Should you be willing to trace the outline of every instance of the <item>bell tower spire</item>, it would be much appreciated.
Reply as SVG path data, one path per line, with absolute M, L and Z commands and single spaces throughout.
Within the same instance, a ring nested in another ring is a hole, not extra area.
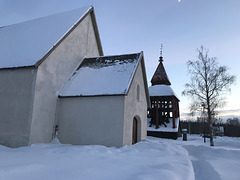
M 159 64 L 151 80 L 152 86 L 157 85 L 162 85 L 160 84 L 167 85 L 171 85 L 171 84 L 168 77 L 163 64 L 163 55 L 162 57 L 163 51 L 163 47 L 161 43 L 160 53 L 159 62 Z
M 161 43 L 160 54 L 159 61 L 162 62 L 163 62 L 163 55 L 162 57 L 163 51 L 163 45 Z

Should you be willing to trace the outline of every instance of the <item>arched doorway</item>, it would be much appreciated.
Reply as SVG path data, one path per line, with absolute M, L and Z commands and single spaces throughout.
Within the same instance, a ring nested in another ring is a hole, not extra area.
M 137 129 L 138 123 L 136 118 L 135 116 L 133 120 L 132 133 L 132 144 L 138 143 L 137 142 L 138 128 Z

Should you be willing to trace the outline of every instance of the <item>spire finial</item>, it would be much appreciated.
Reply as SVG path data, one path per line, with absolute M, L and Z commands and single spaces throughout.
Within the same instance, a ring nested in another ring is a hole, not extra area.
M 162 54 L 163 46 L 161 43 L 160 54 L 159 61 L 162 62 L 163 60 Z

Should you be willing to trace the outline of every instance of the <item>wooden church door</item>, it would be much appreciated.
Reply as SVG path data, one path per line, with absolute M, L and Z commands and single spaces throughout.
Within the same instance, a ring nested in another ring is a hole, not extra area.
M 132 136 L 132 144 L 138 143 L 137 142 L 137 119 L 135 118 L 133 119 L 133 123 Z

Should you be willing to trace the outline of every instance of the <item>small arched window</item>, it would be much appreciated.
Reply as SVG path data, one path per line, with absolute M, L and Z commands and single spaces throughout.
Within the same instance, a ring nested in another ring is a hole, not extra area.
M 140 101 L 140 86 L 141 85 L 137 84 L 137 101 Z

